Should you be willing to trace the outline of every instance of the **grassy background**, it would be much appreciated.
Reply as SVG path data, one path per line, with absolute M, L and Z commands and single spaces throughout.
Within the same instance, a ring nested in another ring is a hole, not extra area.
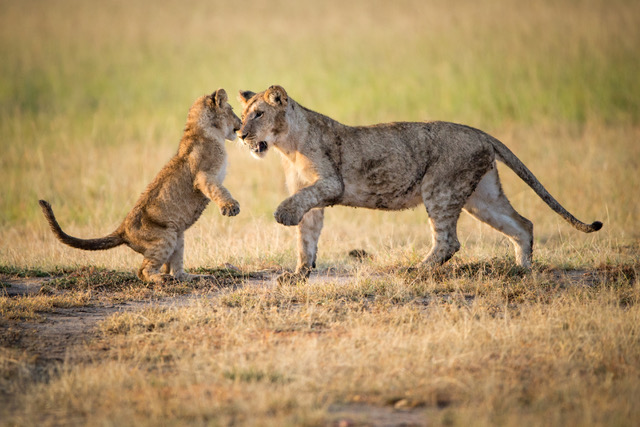
M 505 190 L 516 209 L 535 223 L 534 273 L 523 277 L 511 273 L 511 248 L 499 234 L 463 215 L 458 229 L 463 248 L 443 277 L 405 278 L 388 268 L 419 263 L 431 244 L 424 208 L 393 213 L 334 207 L 327 211 L 318 265 L 354 271 L 352 282 L 284 289 L 227 289 L 222 297 L 175 310 L 151 309 L 141 314 L 113 316 L 100 326 L 107 353 L 91 353 L 86 364 L 65 363 L 48 381 L 31 387 L 32 358 L 12 349 L 0 349 L 2 387 L 18 396 L 7 413 L 12 424 L 101 422 L 105 424 L 212 423 L 323 424 L 331 404 L 426 407 L 436 424 L 631 424 L 639 418 L 638 290 L 640 151 L 640 3 L 626 0 L 454 1 L 239 1 L 0 0 L 0 264 L 5 270 L 70 271 L 93 284 L 98 266 L 100 287 L 81 286 L 78 293 L 24 302 L 2 297 L 1 313 L 39 312 L 94 301 L 98 288 L 119 301 L 154 295 L 127 272 L 138 267 L 141 257 L 124 247 L 101 253 L 81 252 L 61 245 L 50 233 L 36 200 L 49 199 L 64 230 L 81 237 L 104 235 L 116 227 L 155 174 L 177 149 L 188 108 L 195 98 L 223 86 L 232 96 L 240 89 L 260 90 L 281 83 L 299 103 L 351 125 L 397 120 L 444 120 L 460 122 L 488 131 L 509 145 L 565 207 L 585 222 L 603 220 L 605 229 L 589 236 L 571 229 L 506 168 L 500 168 Z M 186 235 L 185 265 L 190 269 L 215 268 L 230 262 L 246 271 L 295 266 L 294 231 L 276 224 L 271 215 L 286 193 L 277 154 L 257 162 L 238 144 L 228 144 L 230 164 L 226 185 L 241 204 L 241 215 L 225 219 L 212 206 Z M 374 254 L 373 261 L 359 265 L 346 257 L 356 247 Z M 556 268 L 568 268 L 571 281 L 559 276 Z M 126 276 L 124 290 L 116 288 L 119 275 Z M 438 413 L 441 400 L 452 407 Z
M 222 86 L 233 95 L 239 89 L 261 90 L 272 84 L 281 84 L 302 104 L 351 125 L 397 120 L 447 120 L 465 123 L 493 133 L 511 147 L 565 206 L 585 221 L 604 220 L 606 229 L 595 237 L 578 235 L 542 204 L 511 172 L 503 172 L 506 189 L 516 208 L 535 222 L 537 241 L 556 240 L 560 232 L 577 244 L 637 236 L 638 203 L 633 191 L 640 183 L 638 172 L 640 107 L 638 6 L 633 2 L 588 1 L 578 5 L 570 1 L 542 1 L 526 6 L 510 1 L 474 2 L 320 2 L 183 2 L 108 1 L 101 5 L 79 1 L 0 2 L 0 213 L 0 262 L 13 265 L 95 264 L 128 268 L 140 261 L 125 248 L 102 254 L 85 254 L 60 246 L 48 232 L 36 202 L 40 197 L 51 201 L 63 227 L 80 236 L 103 235 L 115 228 L 150 180 L 176 149 L 189 105 L 198 96 Z M 187 236 L 186 266 L 194 267 L 229 262 L 260 265 L 271 261 L 293 265 L 292 231 L 276 225 L 270 216 L 285 193 L 277 155 L 259 164 L 241 147 L 229 145 L 231 164 L 226 185 L 241 203 L 242 215 L 233 219 L 222 218 L 213 207 Z M 419 259 L 431 243 L 423 208 L 401 214 L 359 211 L 354 225 L 352 209 L 334 208 L 327 216 L 327 231 L 321 241 L 321 262 L 335 264 L 350 246 L 386 253 L 416 251 Z M 474 252 L 474 242 L 495 240 L 493 232 L 463 217 L 460 234 L 474 257 L 487 251 L 485 247 Z

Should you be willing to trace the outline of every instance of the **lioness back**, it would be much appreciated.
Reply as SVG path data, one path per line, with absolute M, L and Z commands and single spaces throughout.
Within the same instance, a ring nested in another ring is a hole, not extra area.
M 340 134 L 341 150 L 335 161 L 339 164 L 345 186 L 341 204 L 348 206 L 392 210 L 411 208 L 416 206 L 422 202 L 421 184 L 429 167 L 437 159 L 446 159 L 452 170 L 461 171 L 491 147 L 482 132 L 460 125 L 444 122 L 397 122 L 363 127 L 348 127 Z M 457 133 L 460 137 L 451 139 L 442 139 L 440 135 Z

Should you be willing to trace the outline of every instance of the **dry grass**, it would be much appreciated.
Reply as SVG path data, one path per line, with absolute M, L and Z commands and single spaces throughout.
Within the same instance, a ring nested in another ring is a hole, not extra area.
M 0 297 L 0 313 L 2 321 L 19 319 L 22 320 L 42 320 L 45 318 L 40 314 L 53 311 L 57 308 L 62 308 L 81 307 L 87 304 L 90 297 L 86 294 L 77 294 L 57 296 L 38 295 L 34 296 L 25 296 L 14 298 Z
M 463 425 L 636 425 L 640 419 L 639 242 L 640 76 L 640 3 L 616 0 L 514 2 L 420 1 L 373 2 L 213 1 L 110 1 L 100 5 L 77 0 L 0 2 L 0 274 L 3 282 L 45 281 L 39 293 L 28 297 L 0 296 L 0 425 L 228 425 L 321 425 L 334 422 Z M 463 249 L 446 267 L 434 272 L 406 271 L 421 260 L 431 244 L 424 208 L 392 213 L 335 207 L 328 210 L 319 252 L 319 273 L 310 284 L 282 289 L 259 277 L 295 265 L 294 230 L 277 225 L 271 215 L 286 193 L 278 157 L 273 153 L 262 163 L 252 159 L 243 147 L 228 143 L 230 163 L 226 185 L 241 204 L 241 215 L 225 219 L 212 206 L 186 235 L 186 267 L 213 277 L 197 284 L 144 285 L 132 274 L 142 259 L 127 248 L 89 254 L 62 246 L 51 235 L 36 203 L 39 198 L 49 199 L 62 225 L 70 234 L 91 237 L 114 230 L 149 181 L 176 150 L 189 104 L 198 96 L 216 88 L 260 90 L 281 83 L 299 103 L 351 125 L 383 121 L 439 119 L 462 122 L 490 132 L 511 147 L 562 204 L 584 221 L 603 220 L 604 230 L 587 236 L 571 229 L 506 168 L 499 170 L 512 205 L 535 224 L 534 269 L 527 275 L 513 267 L 512 250 L 499 234 L 463 215 L 458 230 Z M 145 308 L 110 315 L 84 334 L 87 345 L 58 345 L 53 363 L 46 353 L 58 337 L 37 335 L 56 323 L 56 314 L 108 309 L 138 300 Z M 352 249 L 363 249 L 372 256 L 360 261 L 347 256 Z
M 241 289 L 224 291 L 219 297 L 198 299 L 186 308 L 151 307 L 142 311 L 115 315 L 100 323 L 101 338 L 86 349 L 89 359 L 86 363 L 63 365 L 51 381 L 33 387 L 17 402 L 17 409 L 8 420 L 22 425 L 63 419 L 75 423 L 134 425 L 180 424 L 319 425 L 335 421 L 333 409 L 364 408 L 389 408 L 399 414 L 406 410 L 428 424 L 483 425 L 611 425 L 632 425 L 640 415 L 635 403 L 640 395 L 640 318 L 637 270 L 601 272 L 598 280 L 572 280 L 550 271 L 536 271 L 533 275 L 515 276 L 498 263 L 473 271 L 453 267 L 435 277 L 417 277 L 395 274 L 362 276 L 346 283 L 323 283 L 295 287 L 247 286 Z M 354 409 L 349 419 L 367 421 L 366 414 Z

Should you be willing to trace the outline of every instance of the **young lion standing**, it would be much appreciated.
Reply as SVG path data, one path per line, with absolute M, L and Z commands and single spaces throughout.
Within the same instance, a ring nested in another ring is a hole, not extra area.
M 269 148 L 274 147 L 282 154 L 290 196 L 281 203 L 274 214 L 276 221 L 287 226 L 298 225 L 298 261 L 295 273 L 284 273 L 278 280 L 282 282 L 305 280 L 315 265 L 318 239 L 323 225 L 323 208 L 334 205 L 390 210 L 413 208 L 422 202 L 426 208 L 432 231 L 433 247 L 422 263 L 431 266 L 446 262 L 460 247 L 456 231 L 458 218 L 463 209 L 475 217 L 505 234 L 514 244 L 517 263 L 526 268 L 531 264 L 534 225 L 515 211 L 502 191 L 495 162 L 500 159 L 522 179 L 556 212 L 578 230 L 588 232 L 599 230 L 603 223 L 585 224 L 577 219 L 555 200 L 520 160 L 502 143 L 484 132 L 467 126 L 444 122 L 407 123 L 403 122 L 351 127 L 297 104 L 281 86 L 272 86 L 262 93 L 240 92 L 240 100 L 243 105 L 243 123 L 240 135 L 256 157 L 263 157 Z
M 158 174 L 141 196 L 134 207 L 115 231 L 105 237 L 93 239 L 81 239 L 67 235 L 58 224 L 49 203 L 43 200 L 39 202 L 52 230 L 60 241 L 72 247 L 85 250 L 104 250 L 125 244 L 145 257 L 137 276 L 142 280 L 160 283 L 172 276 L 179 280 L 190 280 L 197 277 L 183 272 L 184 231 L 194 224 L 212 199 L 218 206 L 224 216 L 236 216 L 239 212 L 239 204 L 222 184 L 226 170 L 226 153 L 224 145 L 225 139 L 234 140 L 241 123 L 228 103 L 225 89 L 219 89 L 212 94 L 198 98 L 191 107 L 178 152 Z

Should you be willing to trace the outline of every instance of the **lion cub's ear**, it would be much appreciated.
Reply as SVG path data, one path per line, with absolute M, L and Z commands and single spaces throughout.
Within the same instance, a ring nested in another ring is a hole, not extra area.
M 270 87 L 265 93 L 264 98 L 266 102 L 273 106 L 286 106 L 288 102 L 288 96 L 284 88 L 278 85 L 274 85 Z
M 255 92 L 249 91 L 244 91 L 240 90 L 239 93 L 238 97 L 238 101 L 242 104 L 243 108 L 254 95 L 255 97 Z
M 220 108 L 227 102 L 228 98 L 225 90 L 221 88 L 214 92 L 211 97 L 213 101 L 214 100 L 217 107 Z

